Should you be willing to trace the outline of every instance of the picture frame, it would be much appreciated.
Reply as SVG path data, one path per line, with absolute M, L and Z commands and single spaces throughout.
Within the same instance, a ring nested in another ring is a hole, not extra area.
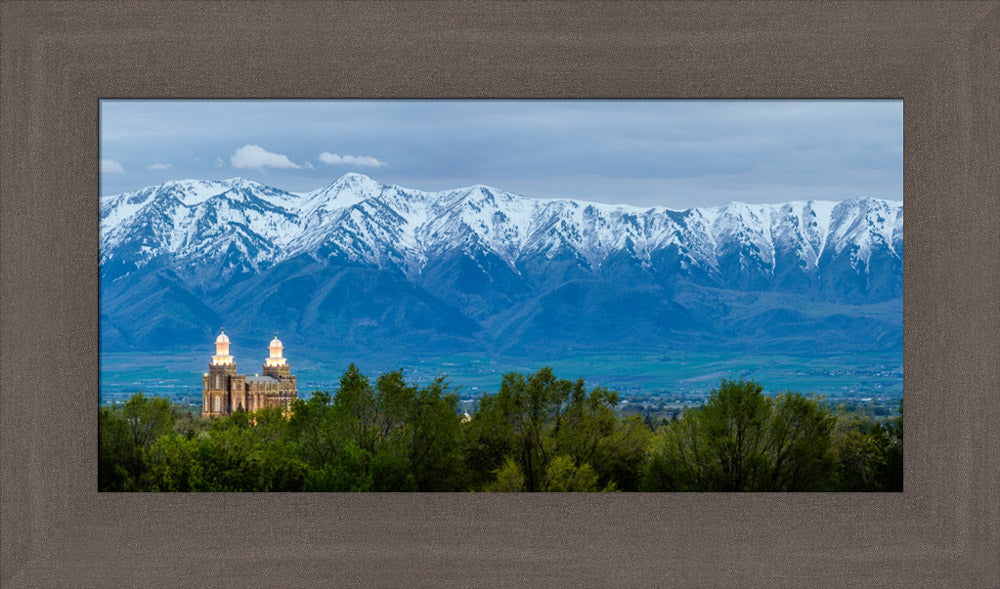
M 529 586 L 907 586 L 979 587 L 1000 585 L 1000 427 L 1000 312 L 1000 236 L 991 215 L 997 206 L 1000 123 L 1000 6 L 995 2 L 941 3 L 698 2 L 682 3 L 496 2 L 335 3 L 109 2 L 1 4 L 0 86 L 2 93 L 0 352 L 0 584 L 5 587 L 350 586 L 410 587 Z M 909 232 L 904 274 L 905 476 L 904 493 L 474 494 L 97 493 L 99 98 L 254 98 L 315 97 L 902 98 L 904 102 L 904 187 Z

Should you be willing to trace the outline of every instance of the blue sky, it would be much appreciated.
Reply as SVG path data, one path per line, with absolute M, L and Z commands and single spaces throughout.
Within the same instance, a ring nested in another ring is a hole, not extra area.
M 308 191 L 322 186 L 349 172 L 360 172 L 386 183 L 432 191 L 482 183 L 527 196 L 681 208 L 719 205 L 730 201 L 767 202 L 813 199 L 838 200 L 865 195 L 902 201 L 902 100 L 484 100 L 101 100 L 101 194 L 115 194 L 174 179 L 220 179 L 241 176 L 292 191 Z

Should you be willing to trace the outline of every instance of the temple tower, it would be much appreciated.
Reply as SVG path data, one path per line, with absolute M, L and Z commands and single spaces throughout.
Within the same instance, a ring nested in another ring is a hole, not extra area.
M 290 368 L 288 362 L 283 356 L 283 344 L 275 332 L 275 336 L 269 344 L 269 355 L 263 364 L 261 374 L 276 381 L 270 385 L 274 387 L 268 397 L 267 403 L 270 407 L 279 405 L 288 408 L 297 397 L 297 377 L 290 374 Z
M 230 397 L 231 385 L 231 380 L 237 376 L 237 367 L 233 357 L 229 352 L 230 340 L 221 328 L 220 333 L 215 341 L 216 353 L 212 358 L 209 365 L 209 371 L 203 375 L 203 416 L 216 416 L 228 414 L 233 401 Z
M 286 359 L 283 356 L 283 344 L 278 338 L 276 333 L 269 345 L 269 356 L 265 360 L 263 365 L 261 374 L 275 378 L 288 377 L 290 373 L 290 369 Z

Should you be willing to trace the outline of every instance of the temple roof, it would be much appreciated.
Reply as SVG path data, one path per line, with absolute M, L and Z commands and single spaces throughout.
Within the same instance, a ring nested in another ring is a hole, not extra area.
M 275 384 L 279 382 L 278 380 L 270 376 L 263 375 L 265 376 L 246 376 L 246 383 L 263 384 Z

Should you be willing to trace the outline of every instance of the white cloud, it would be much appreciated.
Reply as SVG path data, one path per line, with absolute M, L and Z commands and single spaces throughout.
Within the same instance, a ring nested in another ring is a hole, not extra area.
M 172 168 L 172 164 L 166 163 L 155 163 L 148 166 L 146 170 L 153 171 L 166 170 Z
M 302 167 L 293 162 L 286 155 L 269 152 L 257 145 L 247 144 L 237 150 L 230 158 L 230 162 L 234 168 L 238 168 L 262 170 L 264 167 L 285 168 L 298 169 Z
M 340 155 L 324 151 L 318 155 L 318 160 L 323 163 L 333 165 L 341 165 L 343 164 L 350 165 L 376 167 L 381 167 L 387 164 L 374 157 L 368 156 Z
M 216 168 L 222 168 L 226 165 L 223 159 L 219 157 L 217 157 L 215 161 L 214 166 Z
M 102 159 L 100 162 L 100 171 L 102 174 L 121 173 L 125 173 L 124 168 L 120 162 L 112 159 Z

